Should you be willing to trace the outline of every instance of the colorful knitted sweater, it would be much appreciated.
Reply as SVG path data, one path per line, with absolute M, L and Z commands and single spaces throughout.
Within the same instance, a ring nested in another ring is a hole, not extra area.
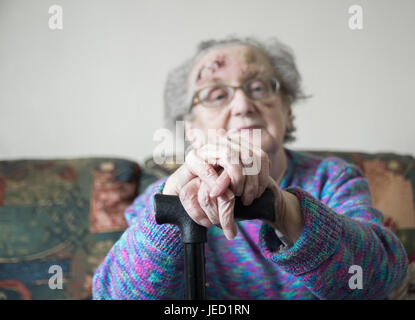
M 286 149 L 288 167 L 279 187 L 298 196 L 304 220 L 304 226 L 301 236 L 293 246 L 284 248 L 274 229 L 260 220 L 238 221 L 238 235 L 232 240 L 227 240 L 221 229 L 215 226 L 208 229 L 208 241 L 205 247 L 206 263 L 207 299 L 384 299 L 406 275 L 408 262 L 404 248 L 398 238 L 384 226 L 382 214 L 372 206 L 368 183 L 359 168 L 336 157 L 325 158 Z M 154 194 L 162 192 L 166 178 L 148 187 L 125 212 L 129 227 L 110 251 L 95 273 L 93 280 L 93 299 L 184 299 L 185 286 L 183 249 L 178 228 L 173 225 L 159 225 L 155 222 L 153 204 Z M 358 267 L 351 266 L 361 266 L 361 289 L 350 284 L 357 283 Z

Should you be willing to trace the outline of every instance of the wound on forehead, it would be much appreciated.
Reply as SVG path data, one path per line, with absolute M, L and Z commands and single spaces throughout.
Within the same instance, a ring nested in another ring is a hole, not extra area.
M 209 74 L 212 75 L 218 70 L 224 68 L 226 65 L 226 59 L 225 55 L 217 55 L 214 60 L 210 63 L 201 67 L 198 73 L 197 80 L 197 82 L 201 81 L 204 78 Z
M 234 57 L 237 61 L 238 65 L 245 77 L 249 77 L 253 72 L 263 72 L 270 67 L 264 66 L 262 62 L 263 59 L 260 51 L 254 46 L 241 46 Z M 216 55 L 212 55 L 212 57 L 205 63 L 199 68 L 195 82 L 199 84 L 207 78 L 215 75 L 219 71 L 232 64 L 230 60 L 232 56 L 230 56 L 225 53 L 217 53 Z

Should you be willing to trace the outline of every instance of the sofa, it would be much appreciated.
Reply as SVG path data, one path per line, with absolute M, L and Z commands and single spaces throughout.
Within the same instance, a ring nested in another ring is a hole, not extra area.
M 27 159 L 0 161 L 0 299 L 26 300 L 35 299 L 91 299 L 92 275 L 127 226 L 123 212 L 147 186 L 158 179 L 176 170 L 176 165 L 158 165 L 150 158 L 141 165 L 130 159 L 102 158 L 53 159 Z M 358 165 L 367 177 L 375 206 L 384 213 L 384 224 L 397 234 L 404 245 L 410 262 L 407 277 L 392 293 L 388 299 L 415 299 L 415 160 L 412 156 L 388 153 L 376 153 L 321 151 L 308 151 L 321 156 L 336 156 Z M 61 283 L 56 282 L 59 274 Z

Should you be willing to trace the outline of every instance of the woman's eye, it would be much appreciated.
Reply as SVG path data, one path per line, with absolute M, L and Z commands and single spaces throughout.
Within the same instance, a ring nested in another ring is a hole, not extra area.
M 227 98 L 227 94 L 228 94 L 226 90 L 219 88 L 215 88 L 217 89 L 213 89 L 209 94 L 207 98 L 207 100 L 212 101 L 219 101 L 223 100 Z
M 260 81 L 256 81 L 250 85 L 251 91 L 260 91 L 264 90 L 264 84 Z
M 267 89 L 263 82 L 261 81 L 255 81 L 249 86 L 249 90 L 253 98 L 260 98 L 266 93 Z

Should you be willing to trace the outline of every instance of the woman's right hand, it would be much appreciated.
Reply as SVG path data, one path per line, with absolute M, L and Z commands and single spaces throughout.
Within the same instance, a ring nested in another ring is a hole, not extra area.
M 175 171 L 167 180 L 162 194 L 174 195 L 179 196 L 181 202 L 186 211 L 195 222 L 206 227 L 210 227 L 214 224 L 222 229 L 227 239 L 233 239 L 237 233 L 237 229 L 234 220 L 234 213 L 235 195 L 229 188 L 220 196 L 213 198 L 209 196 L 211 189 L 216 185 L 216 181 L 219 175 L 213 166 L 207 163 L 196 155 L 192 150 L 186 158 L 186 162 Z

